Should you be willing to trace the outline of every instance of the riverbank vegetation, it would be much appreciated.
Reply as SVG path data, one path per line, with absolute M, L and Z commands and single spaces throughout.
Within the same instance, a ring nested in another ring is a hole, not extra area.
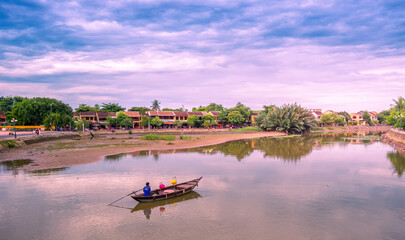
M 315 126 L 316 122 L 312 114 L 307 110 L 296 104 L 288 104 L 280 107 L 274 106 L 264 106 L 265 110 L 260 113 L 257 119 L 257 123 L 260 128 L 267 131 L 278 131 L 287 133 L 291 134 L 298 133 L 303 133 L 308 132 L 311 128 Z
M 151 134 L 147 134 L 149 135 L 145 135 L 139 138 L 142 140 L 160 140 L 173 141 L 175 140 L 175 136 L 173 135 L 161 135 Z

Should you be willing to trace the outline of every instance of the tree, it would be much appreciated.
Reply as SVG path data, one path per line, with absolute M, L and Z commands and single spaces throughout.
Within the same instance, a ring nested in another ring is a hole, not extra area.
M 187 124 L 191 127 L 195 126 L 198 120 L 198 117 L 196 115 L 192 115 L 188 117 L 187 120 Z
M 28 98 L 18 97 L 20 96 L 11 97 L 13 96 L 3 97 L 4 96 L 0 97 L 0 111 L 4 111 L 7 115 L 7 112 L 10 112 L 15 103 L 20 102 L 21 102 L 25 99 L 27 99 Z
M 332 114 L 322 114 L 321 118 L 321 122 L 326 125 L 331 125 L 333 124 L 335 119 L 334 120 L 334 115 Z
M 145 128 L 146 127 L 150 126 L 149 125 L 149 117 L 145 116 L 147 115 L 143 115 L 142 114 L 141 119 L 140 125 Z
M 397 112 L 401 112 L 405 111 L 405 99 L 402 97 L 398 97 L 398 100 L 393 99 L 393 100 L 395 104 L 390 104 L 394 107 L 392 109 Z
M 192 111 L 194 112 L 198 112 L 202 111 L 206 112 L 215 111 L 223 111 L 226 109 L 221 105 L 223 104 L 210 103 L 210 104 L 206 106 L 201 106 L 201 104 L 198 108 L 194 107 L 193 107 Z
M 390 114 L 390 111 L 389 110 L 385 110 L 381 112 L 378 115 L 378 119 L 379 123 L 384 124 L 388 123 L 387 122 L 387 118 Z
M 121 107 L 121 106 L 117 104 L 119 103 L 103 103 L 102 106 L 102 111 L 105 112 L 117 112 L 124 111 L 126 108 Z
M 15 102 L 15 103 L 8 115 L 8 117 L 17 119 L 20 125 L 38 125 L 45 124 L 45 119 L 48 115 L 58 113 L 63 116 L 65 115 L 72 116 L 72 110 L 70 106 L 60 101 L 55 99 L 45 98 L 32 98 L 30 99 L 26 98 L 19 102 Z
M 316 123 L 312 113 L 307 110 L 296 104 L 288 104 L 281 107 L 277 107 L 273 110 L 268 112 L 268 113 L 259 123 L 258 121 L 258 126 L 263 129 L 269 131 L 280 131 L 288 133 L 303 133 L 309 131 Z
M 368 111 L 364 111 L 363 114 L 363 119 L 368 125 L 372 125 L 371 118 L 371 117 Z
M 122 111 L 118 113 L 116 117 L 118 125 L 122 127 L 129 127 L 133 125 L 133 120 L 127 115 L 123 112 Z
M 133 107 L 128 110 L 130 111 L 137 111 L 141 114 L 145 114 L 146 112 L 152 110 L 146 107 Z
M 155 111 L 159 111 L 160 109 L 160 105 L 161 103 L 157 100 L 155 100 L 150 103 L 152 103 L 151 108 L 151 109 Z
M 229 121 L 232 125 L 241 124 L 245 121 L 245 119 L 242 114 L 238 111 L 233 111 L 228 114 L 228 119 Z
M 113 127 L 118 127 L 118 119 L 116 117 L 108 116 L 107 117 L 105 121 L 106 122 L 108 126 Z
M 339 116 L 336 118 L 335 117 L 334 123 L 339 126 L 342 126 L 346 124 L 346 122 L 344 118 Z
M 347 122 L 346 123 L 352 122 L 352 119 L 349 113 L 345 111 L 341 112 L 338 112 L 338 115 L 341 115 L 345 117 L 345 119 L 343 119 Z
M 75 111 L 76 113 L 81 112 L 100 112 L 101 110 L 99 105 L 97 104 L 96 103 L 95 107 L 92 107 L 85 104 L 80 104 L 78 108 L 75 109 Z
M 150 122 L 151 125 L 156 128 L 160 127 L 163 123 L 163 121 L 156 116 L 157 117 L 152 118 Z

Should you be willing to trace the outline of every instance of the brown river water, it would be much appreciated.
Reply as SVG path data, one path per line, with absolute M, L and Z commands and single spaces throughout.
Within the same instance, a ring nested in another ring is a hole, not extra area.
M 17 170 L 21 165 L 28 164 L 28 160 L 0 163 L 0 239 L 193 239 L 394 239 L 405 239 L 405 182 L 403 174 L 405 167 L 405 159 L 390 146 L 380 142 L 379 135 L 345 134 L 314 135 L 282 138 L 265 138 L 237 141 L 201 148 L 167 151 L 144 151 L 106 157 L 104 161 L 86 165 L 32 172 Z M 149 204 L 139 204 L 128 196 L 112 205 L 108 204 L 144 186 L 146 181 L 150 182 L 152 188 L 157 188 L 160 182 L 168 185 L 174 176 L 181 182 L 204 176 L 194 192 L 177 198 Z

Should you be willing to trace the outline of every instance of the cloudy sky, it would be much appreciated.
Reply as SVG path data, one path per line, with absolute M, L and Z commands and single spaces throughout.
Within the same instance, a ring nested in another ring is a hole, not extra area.
M 128 108 L 132 106 L 150 106 L 152 100 L 158 99 L 164 107 L 179 107 L 183 105 L 188 108 L 213 102 L 229 107 L 233 106 L 239 101 L 258 111 L 264 105 L 296 102 L 307 108 L 318 108 L 356 112 L 364 109 L 380 111 L 388 108 L 398 96 L 405 96 L 405 0 L 269 0 L 265 1 L 187 0 L 167 1 L 163 0 L 57 1 L 50 0 L 24 1 L 13 1 L 1 0 L 0 5 L 0 96 L 17 95 L 29 97 L 39 96 L 56 98 L 76 107 L 81 103 L 89 104 L 115 102 Z

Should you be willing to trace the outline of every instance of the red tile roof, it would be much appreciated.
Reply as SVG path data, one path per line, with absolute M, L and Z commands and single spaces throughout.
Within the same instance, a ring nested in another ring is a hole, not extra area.
M 136 118 L 135 117 L 139 118 L 140 116 L 139 112 L 137 111 L 128 111 L 123 113 L 127 114 L 126 115 L 132 118 Z
M 109 116 L 116 116 L 116 113 L 114 112 L 98 112 L 96 113 L 99 119 L 105 119 Z
M 186 112 L 174 112 L 175 116 L 184 117 L 188 116 L 190 115 Z
M 174 112 L 170 111 L 149 111 L 148 110 L 147 115 L 152 116 L 175 116 Z
M 203 112 L 188 112 L 189 115 L 203 116 L 204 116 Z
M 95 117 L 96 115 L 96 113 L 94 112 L 80 112 L 80 116 L 83 117 Z
M 221 112 L 217 111 L 210 111 L 210 113 L 214 116 L 219 116 L 219 113 Z

